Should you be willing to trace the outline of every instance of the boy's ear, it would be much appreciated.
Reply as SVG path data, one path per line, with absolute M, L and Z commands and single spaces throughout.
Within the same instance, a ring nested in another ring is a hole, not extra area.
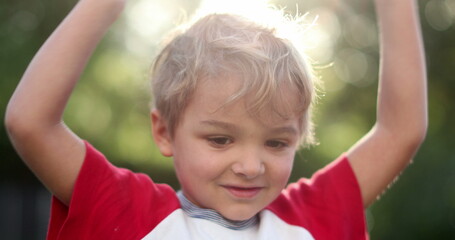
M 166 122 L 164 118 L 163 118 L 158 110 L 154 109 L 151 113 L 152 131 L 152 133 L 154 140 L 163 156 L 170 157 L 173 155 L 172 146 L 172 141 L 168 127 Z

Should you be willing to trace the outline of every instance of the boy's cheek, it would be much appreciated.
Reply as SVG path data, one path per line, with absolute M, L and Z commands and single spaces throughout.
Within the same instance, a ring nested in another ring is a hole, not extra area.
M 280 161 L 275 164 L 274 165 L 269 167 L 268 171 L 270 171 L 269 174 L 273 179 L 272 181 L 281 183 L 283 186 L 287 184 L 293 168 L 293 159 L 285 159 L 282 161 Z

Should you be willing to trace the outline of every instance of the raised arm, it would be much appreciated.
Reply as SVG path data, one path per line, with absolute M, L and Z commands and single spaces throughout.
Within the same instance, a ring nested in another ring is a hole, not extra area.
M 72 91 L 93 51 L 109 27 L 115 20 L 124 7 L 125 0 L 80 0 L 71 12 L 44 44 L 31 62 L 22 78 L 9 103 L 7 109 L 5 122 L 11 141 L 20 156 L 47 188 L 65 204 L 69 204 L 74 184 L 83 161 L 85 153 L 84 143 L 64 125 L 62 118 L 63 112 Z
M 410 162 L 425 137 L 427 126 L 427 115 L 426 70 L 416 0 L 375 0 L 381 36 L 381 61 L 376 124 L 369 133 L 348 151 L 348 157 L 359 182 L 365 207 L 369 206 L 401 172 Z

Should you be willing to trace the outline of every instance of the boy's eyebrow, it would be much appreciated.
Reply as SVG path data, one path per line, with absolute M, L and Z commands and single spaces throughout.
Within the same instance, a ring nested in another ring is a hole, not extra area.
M 232 131 L 240 132 L 240 128 L 233 124 L 221 121 L 213 120 L 206 120 L 199 122 L 203 125 L 208 125 L 219 128 Z M 292 135 L 299 135 L 298 131 L 295 127 L 291 126 L 282 126 L 284 127 L 270 128 L 272 134 L 279 134 L 284 133 Z
M 272 133 L 280 134 L 281 133 L 286 133 L 292 135 L 297 135 L 299 134 L 297 129 L 295 127 L 289 126 L 283 126 L 285 127 L 272 128 Z
M 214 127 L 223 129 L 233 131 L 240 131 L 240 128 L 236 126 L 233 124 L 221 121 L 213 120 L 205 120 L 200 122 L 203 125 L 207 125 L 212 126 Z

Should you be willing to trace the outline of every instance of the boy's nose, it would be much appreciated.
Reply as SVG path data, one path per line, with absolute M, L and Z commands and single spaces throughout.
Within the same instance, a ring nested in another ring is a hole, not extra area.
M 238 158 L 240 159 L 232 165 L 232 169 L 234 173 L 248 179 L 252 179 L 258 176 L 263 174 L 265 171 L 265 167 L 262 159 L 261 158 L 259 153 L 254 151 L 250 151 L 249 153 L 242 154 L 244 155 Z

